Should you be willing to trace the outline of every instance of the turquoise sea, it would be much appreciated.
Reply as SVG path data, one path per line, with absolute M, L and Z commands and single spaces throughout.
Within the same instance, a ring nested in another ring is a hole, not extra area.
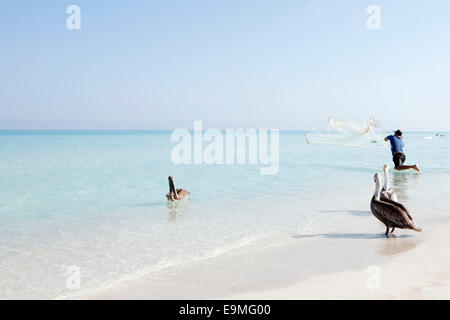
M 125 280 L 133 279 L 171 265 L 186 264 L 224 254 L 233 250 L 250 250 L 255 246 L 278 245 L 293 235 L 329 232 L 354 232 L 383 235 L 384 228 L 370 213 L 369 204 L 374 188 L 373 176 L 386 163 L 393 166 L 388 145 L 371 143 L 358 147 L 307 144 L 303 132 L 280 132 L 279 172 L 275 175 L 260 175 L 260 165 L 174 165 L 169 157 L 175 143 L 170 140 L 171 131 L 0 131 L 0 298 L 56 298 L 85 293 L 113 286 Z M 424 226 L 450 218 L 450 199 L 448 193 L 450 178 L 450 134 L 437 139 L 424 139 L 436 133 L 412 132 L 405 134 L 407 164 L 418 163 L 423 172 L 391 172 L 391 184 L 402 202 L 407 205 L 418 225 Z M 168 174 L 174 176 L 176 187 L 191 191 L 190 200 L 171 205 L 166 200 Z M 79 268 L 81 279 L 79 291 L 67 285 L 71 265 Z

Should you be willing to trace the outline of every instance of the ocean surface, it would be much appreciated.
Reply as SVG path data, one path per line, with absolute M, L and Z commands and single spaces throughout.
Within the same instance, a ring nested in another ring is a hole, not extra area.
M 368 142 L 357 147 L 307 144 L 303 132 L 281 132 L 279 143 L 279 172 L 275 175 L 260 175 L 261 165 L 208 165 L 204 164 L 176 165 L 171 162 L 171 151 L 176 142 L 171 142 L 171 132 L 159 131 L 0 131 L 0 298 L 61 298 L 81 295 L 111 287 L 170 266 L 185 264 L 225 254 L 233 250 L 251 250 L 255 247 L 279 245 L 295 236 L 312 234 L 350 232 L 384 234 L 384 227 L 371 215 L 369 206 L 374 187 L 373 176 L 386 163 L 393 166 L 390 149 L 386 144 Z M 450 200 L 448 193 L 450 182 L 450 135 L 431 140 L 435 133 L 412 132 L 405 134 L 407 164 L 418 163 L 423 172 L 390 172 L 391 184 L 400 199 L 410 210 L 418 225 L 423 226 L 450 218 Z M 186 188 L 191 192 L 189 200 L 172 204 L 167 202 L 165 195 L 168 191 L 167 175 L 173 175 L 177 188 Z M 74 287 L 73 277 L 79 275 L 80 283 Z

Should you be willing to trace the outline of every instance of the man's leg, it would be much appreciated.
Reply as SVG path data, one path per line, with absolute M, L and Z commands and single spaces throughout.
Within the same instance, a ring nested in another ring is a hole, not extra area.
M 395 153 L 393 159 L 395 165 L 395 169 L 398 170 L 404 170 L 413 169 L 417 171 L 418 172 L 420 172 L 420 170 L 416 164 L 412 165 L 403 165 L 406 159 L 406 157 L 404 153 Z
M 419 167 L 415 164 L 413 165 L 401 165 L 395 168 L 397 170 L 404 170 L 413 169 L 417 171 L 417 172 L 421 172 L 420 171 Z

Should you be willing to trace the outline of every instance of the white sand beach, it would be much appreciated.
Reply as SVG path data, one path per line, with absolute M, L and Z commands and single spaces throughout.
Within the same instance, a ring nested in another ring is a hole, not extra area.
M 228 299 L 450 299 L 450 252 L 447 247 L 449 239 L 448 232 L 450 225 L 435 226 L 430 237 L 410 250 L 400 253 L 388 261 L 374 267 L 369 267 L 358 270 L 339 272 L 313 277 L 307 280 L 299 282 L 283 288 L 238 294 L 224 297 Z M 379 286 L 376 285 L 377 277 L 375 273 L 379 270 Z M 390 249 L 396 250 L 393 244 Z
M 381 234 L 326 234 L 307 237 L 294 237 L 290 245 L 258 250 L 246 255 L 235 254 L 205 260 L 189 266 L 171 267 L 107 290 L 88 296 L 89 299 L 446 299 L 450 298 L 450 252 L 448 248 L 450 223 L 426 226 L 423 233 L 396 229 L 396 237 L 386 238 Z

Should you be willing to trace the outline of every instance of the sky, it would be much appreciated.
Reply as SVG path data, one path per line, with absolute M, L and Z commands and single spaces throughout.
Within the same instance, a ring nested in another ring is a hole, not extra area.
M 211 0 L 93 1 L 86 0 L 32 1 L 16 0 L 2 3 L 0 7 L 0 129 L 158 129 L 193 128 L 193 120 L 202 120 L 204 128 L 275 128 L 289 130 L 325 129 L 330 116 L 357 119 L 377 118 L 386 130 L 401 128 L 406 131 L 450 131 L 450 1 L 358 0 L 281 0 L 215 1 Z M 67 7 L 74 4 L 81 8 L 81 30 L 70 30 L 66 27 Z M 380 7 L 380 29 L 368 29 L 366 22 L 370 15 L 366 11 L 371 4 Z

